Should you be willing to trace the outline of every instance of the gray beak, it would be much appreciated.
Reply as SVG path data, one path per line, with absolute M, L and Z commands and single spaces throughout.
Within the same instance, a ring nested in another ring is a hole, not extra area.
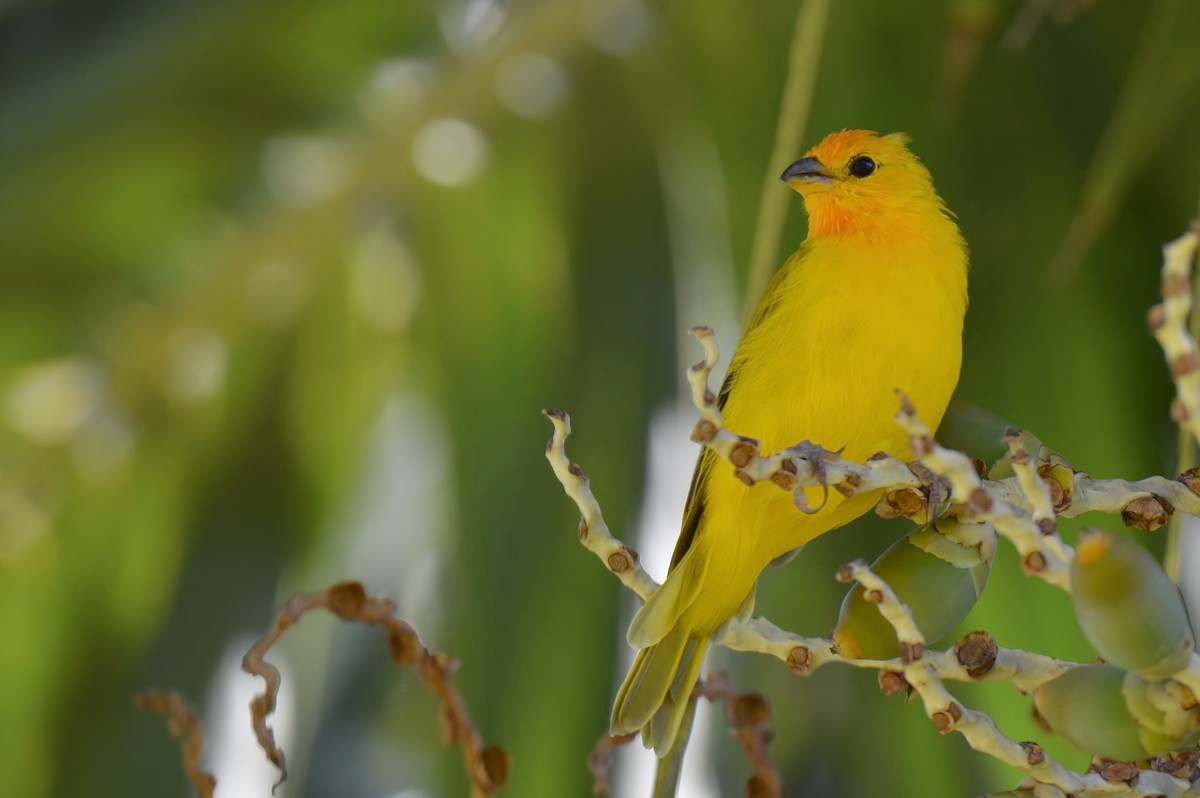
M 793 163 L 779 176 L 782 181 L 791 184 L 795 182 L 806 183 L 829 183 L 833 178 L 815 157 L 806 157 Z

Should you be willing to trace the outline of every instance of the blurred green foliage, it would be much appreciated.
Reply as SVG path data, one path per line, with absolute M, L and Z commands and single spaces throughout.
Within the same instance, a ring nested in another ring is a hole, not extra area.
M 575 513 L 542 459 L 543 405 L 567 407 L 576 422 L 571 455 L 585 466 L 614 530 L 630 538 L 642 493 L 650 418 L 684 388 L 677 336 L 699 319 L 677 303 L 682 284 L 702 280 L 700 264 L 680 259 L 681 243 L 711 235 L 732 255 L 728 283 L 743 286 L 762 180 L 787 164 L 768 163 L 797 4 L 612 0 L 185 2 L 29 0 L 0 11 L 0 399 L 0 794 L 25 796 L 182 794 L 184 776 L 159 721 L 133 714 L 129 697 L 142 685 L 177 686 L 206 710 L 226 648 L 260 634 L 288 593 L 354 577 L 395 596 L 429 643 L 461 659 L 460 683 L 484 735 L 514 755 L 511 795 L 580 795 L 589 790 L 584 758 L 606 725 L 629 599 L 574 540 Z M 1155 296 L 1158 249 L 1195 213 L 1199 176 L 1200 3 L 986 0 L 843 1 L 831 8 L 803 150 L 825 132 L 846 127 L 909 131 L 972 246 L 973 271 L 960 396 L 1026 427 L 1093 474 L 1135 477 L 1172 468 L 1169 383 L 1142 317 Z M 438 745 L 434 705 L 412 674 L 394 671 L 374 636 L 308 621 L 285 648 L 295 692 L 292 795 L 464 794 L 459 755 Z M 831 669 L 798 681 L 776 663 L 722 654 L 715 660 L 773 699 L 776 755 L 792 795 L 964 795 L 1011 786 L 1018 776 L 937 735 L 918 709 L 879 696 L 870 674 Z M 876 555 L 907 528 L 871 519 L 813 543 L 795 562 L 764 577 L 758 610 L 798 633 L 827 633 L 843 594 L 831 578 L 839 561 Z M 1023 576 L 1003 543 L 987 591 L 963 628 L 988 628 L 1003 645 L 1089 660 L 1067 597 Z M 673 231 L 669 188 L 686 142 L 716 156 L 684 191 L 710 191 L 725 214 Z M 981 686 L 961 693 L 1019 740 L 1044 737 L 1007 687 Z M 720 732 L 715 753 L 723 795 L 737 792 L 748 767 Z M 803 238 L 803 215 L 793 199 L 784 243 Z M 1082 764 L 1060 741 L 1045 740 L 1049 752 Z M 920 308 L 908 333 L 919 346 Z

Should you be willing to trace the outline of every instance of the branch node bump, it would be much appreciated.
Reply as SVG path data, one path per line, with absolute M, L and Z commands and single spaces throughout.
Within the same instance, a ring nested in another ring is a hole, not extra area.
M 925 650 L 925 645 L 920 642 L 911 643 L 902 641 L 900 645 L 901 650 L 900 659 L 903 664 L 909 665 L 919 660 L 923 657 Z M 882 603 L 882 594 L 880 600 Z
M 808 675 L 811 652 L 806 646 L 795 646 L 789 652 L 786 663 L 791 670 L 800 675 Z
M 900 672 L 885 670 L 878 671 L 878 683 L 883 693 L 888 697 L 892 697 L 903 693 L 906 699 L 911 695 L 913 688 Z
M 711 442 L 715 439 L 717 431 L 716 426 L 710 421 L 706 419 L 702 419 L 695 426 L 690 436 L 691 441 L 702 444 Z
M 1194 494 L 1200 495 L 1200 468 L 1192 468 L 1178 475 L 1176 479 L 1189 489 Z
M 786 471 L 781 464 L 781 468 L 771 475 L 770 479 L 775 485 L 784 490 L 791 491 L 795 489 L 797 480 L 793 472 Z M 784 461 L 785 465 L 789 461 Z
M 931 718 L 939 733 L 944 735 L 954 731 L 956 723 L 962 719 L 962 709 L 956 702 L 951 701 L 944 710 L 934 712 Z
M 1161 294 L 1164 299 L 1180 298 L 1187 297 L 1190 293 L 1191 289 L 1190 282 L 1186 274 L 1181 274 L 1176 272 L 1172 272 L 1163 276 L 1161 284 Z M 1162 304 L 1155 307 L 1163 308 Z
M 1058 481 L 1051 479 L 1047 479 L 1046 482 L 1050 493 L 1052 506 L 1056 512 L 1062 512 L 1070 503 L 1066 493 L 1061 485 Z
M 1164 497 L 1151 494 L 1135 499 L 1125 506 L 1121 513 L 1122 520 L 1126 526 L 1143 531 L 1154 531 L 1166 523 L 1174 512 L 1174 505 Z
M 988 633 L 984 631 L 974 631 L 963 637 L 955 644 L 954 651 L 957 661 L 966 669 L 969 676 L 973 678 L 977 678 L 991 671 L 995 664 L 999 649 L 995 639 Z
M 1045 571 L 1047 565 L 1045 555 L 1040 551 L 1033 551 L 1023 557 L 1021 565 L 1023 571 L 1028 574 L 1037 574 Z
M 1169 366 L 1172 377 L 1178 380 L 1200 369 L 1200 356 L 1195 352 L 1190 351 L 1181 354 L 1171 360 Z
M 991 496 L 981 487 L 977 487 L 971 493 L 968 499 L 967 508 L 973 513 L 978 514 L 985 513 L 991 510 L 993 506 L 993 502 Z
M 636 552 L 626 546 L 622 546 L 620 550 L 616 551 L 607 558 L 607 564 L 611 571 L 618 574 L 622 574 L 633 568 L 637 561 L 637 556 Z
M 1150 760 L 1151 768 L 1155 771 L 1164 773 L 1189 782 L 1195 782 L 1200 776 L 1200 750 L 1193 749 L 1189 751 L 1167 753 Z
M 391 630 L 388 638 L 389 650 L 392 658 L 397 664 L 406 665 L 414 663 L 420 653 L 416 640 L 415 630 L 406 624 L 402 626 Z
M 510 765 L 510 758 L 507 752 L 501 747 L 493 745 L 485 748 L 481 753 L 481 760 L 484 771 L 487 775 L 490 786 L 498 788 L 506 784 Z
M 328 596 L 329 608 L 339 619 L 344 620 L 358 619 L 361 615 L 367 599 L 364 586 L 358 581 L 346 581 L 330 587 Z
M 770 709 L 766 698 L 761 693 L 749 692 L 738 695 L 731 706 L 729 714 L 732 725 L 736 728 L 752 727 L 768 721 L 770 717 Z
M 908 487 L 886 492 L 880 500 L 875 509 L 876 514 L 887 519 L 902 517 L 914 519 L 920 517 L 927 507 L 926 497 L 918 490 Z
M 855 571 L 867 568 L 866 560 L 858 559 L 840 566 L 836 573 L 836 579 L 839 583 L 846 584 L 855 581 Z
M 752 439 L 742 438 L 738 443 L 734 445 L 729 453 L 729 461 L 736 467 L 740 469 L 744 468 L 748 465 L 758 456 L 759 450 L 758 443 Z
M 844 495 L 849 496 L 853 495 L 862 484 L 862 478 L 858 473 L 850 472 L 845 475 L 845 479 L 836 486 L 840 490 L 845 487 Z
M 1169 413 L 1171 420 L 1177 424 L 1183 425 L 1187 422 L 1191 420 L 1191 414 L 1185 403 L 1181 401 L 1178 397 L 1173 397 L 1169 407 Z
M 1151 307 L 1147 314 L 1147 326 L 1152 334 L 1161 329 L 1166 322 L 1166 314 L 1165 307 L 1161 304 L 1156 304 Z
M 1103 779 L 1111 783 L 1123 783 L 1133 787 L 1139 779 L 1140 771 L 1135 763 L 1118 761 L 1098 756 L 1094 756 L 1087 770 L 1097 773 Z
M 1027 762 L 1030 766 L 1035 766 L 1040 764 L 1045 761 L 1046 757 L 1044 750 L 1037 742 L 1028 741 L 1018 743 L 1025 750 Z

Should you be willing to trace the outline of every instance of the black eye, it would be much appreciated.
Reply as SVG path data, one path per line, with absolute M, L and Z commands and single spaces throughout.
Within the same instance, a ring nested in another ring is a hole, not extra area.
M 870 176 L 876 169 L 876 164 L 870 157 L 864 156 L 858 156 L 851 160 L 849 164 L 849 171 L 854 177 L 863 178 Z

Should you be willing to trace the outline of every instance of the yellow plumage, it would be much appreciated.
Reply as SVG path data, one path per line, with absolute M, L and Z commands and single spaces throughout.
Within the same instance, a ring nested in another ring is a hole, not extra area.
M 878 451 L 911 458 L 908 440 L 894 421 L 900 389 L 932 426 L 939 423 L 958 379 L 966 298 L 967 255 L 964 242 L 924 166 L 907 150 L 907 137 L 852 130 L 829 135 L 781 177 L 803 195 L 809 218 L 809 236 L 778 272 L 760 302 L 733 357 L 720 398 L 726 427 L 760 439 L 763 451 L 776 451 L 807 439 L 859 462 Z M 769 484 L 744 485 L 708 450 L 697 463 L 682 530 L 667 580 L 634 618 L 627 639 L 641 650 L 615 701 L 612 733 L 642 732 L 643 742 L 663 757 L 673 744 L 712 634 L 733 615 L 750 613 L 757 576 L 773 560 L 868 511 L 878 500 L 878 492 L 846 499 L 832 490 L 822 510 L 809 516 L 798 511 L 789 494 Z M 823 496 L 810 490 L 811 506 Z

